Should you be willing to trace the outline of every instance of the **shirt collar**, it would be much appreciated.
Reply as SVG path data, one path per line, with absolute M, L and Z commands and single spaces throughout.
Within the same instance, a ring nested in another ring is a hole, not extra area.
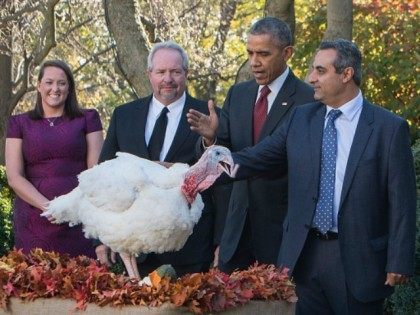
M 277 95 L 280 90 L 282 87 L 289 73 L 289 68 L 287 65 L 285 71 L 273 81 L 269 84 L 268 83 L 268 88 L 269 86 L 271 92 L 269 93 L 272 95 Z M 258 92 L 260 93 L 264 85 L 260 85 L 259 88 Z
M 186 98 L 186 93 L 184 92 L 181 97 L 172 103 L 166 106 L 168 108 L 169 112 L 169 113 L 174 112 L 182 111 Z M 152 110 L 155 112 L 160 113 L 165 106 L 153 95 L 152 102 Z
M 361 108 L 363 103 L 363 97 L 361 92 L 359 89 L 359 92 L 357 96 L 349 101 L 338 108 L 334 108 L 328 105 L 326 107 L 327 109 L 326 114 L 326 118 L 327 116 L 331 110 L 335 109 L 339 109 L 342 113 L 342 115 L 341 116 L 346 118 L 347 120 L 352 121 L 355 117 L 357 113 Z

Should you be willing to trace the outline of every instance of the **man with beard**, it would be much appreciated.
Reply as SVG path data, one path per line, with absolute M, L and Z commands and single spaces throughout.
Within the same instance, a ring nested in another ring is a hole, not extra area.
M 199 135 L 191 131 L 185 114 L 191 109 L 208 112 L 206 103 L 191 97 L 186 91 L 186 83 L 188 71 L 188 58 L 184 50 L 176 43 L 169 41 L 154 45 L 148 56 L 148 76 L 154 94 L 117 107 L 114 111 L 100 157 L 99 162 L 114 158 L 117 152 L 127 152 L 149 160 L 173 163 L 178 162 L 192 164 L 196 163 L 195 145 Z M 170 253 L 141 255 L 138 259 L 139 270 L 142 276 L 146 275 L 163 264 L 171 264 L 179 276 L 189 273 L 207 271 L 213 259 L 213 236 L 214 214 L 210 193 L 205 191 L 202 195 L 205 206 L 201 218 L 184 247 L 179 251 Z M 110 265 L 110 260 L 115 260 L 114 256 L 105 245 L 100 245 L 95 248 L 100 262 Z

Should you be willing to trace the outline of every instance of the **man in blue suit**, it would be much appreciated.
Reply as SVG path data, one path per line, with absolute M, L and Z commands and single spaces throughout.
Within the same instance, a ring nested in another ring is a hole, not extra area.
M 288 267 L 295 280 L 298 298 L 297 314 L 382 314 L 383 300 L 391 294 L 395 285 L 405 283 L 414 270 L 416 189 L 412 154 L 410 148 L 409 128 L 405 120 L 363 98 L 359 87 L 361 80 L 361 55 L 356 45 L 347 40 L 323 41 L 314 59 L 309 81 L 314 86 L 316 102 L 296 107 L 289 120 L 271 135 L 255 146 L 234 154 L 234 161 L 240 165 L 236 178 L 243 178 L 259 173 L 281 169 L 289 175 L 289 198 L 288 211 L 283 230 L 283 239 L 278 260 L 279 265 Z M 197 118 L 208 122 L 210 116 Z

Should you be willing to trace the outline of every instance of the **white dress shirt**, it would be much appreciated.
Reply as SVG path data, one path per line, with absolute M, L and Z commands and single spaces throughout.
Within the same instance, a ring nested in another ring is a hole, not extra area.
M 269 93 L 267 97 L 268 105 L 268 110 L 267 114 L 269 113 L 271 108 L 272 108 L 274 101 L 283 85 L 289 73 L 289 67 L 286 67 L 285 71 L 278 77 L 272 82 L 267 86 L 269 87 L 271 92 Z M 260 85 L 259 88 L 258 93 L 257 100 L 259 99 L 260 93 L 264 85 Z
M 180 121 L 186 98 L 186 94 L 185 91 L 180 98 L 174 102 L 166 106 L 169 111 L 167 114 L 168 121 L 163 145 L 162 150 L 160 154 L 160 161 L 164 161 L 165 158 L 171 146 L 173 141 Z M 152 100 L 150 104 L 146 123 L 145 134 L 145 141 L 148 146 L 156 121 L 165 105 L 160 102 L 153 96 Z
M 332 231 L 338 232 L 338 225 L 337 220 L 342 189 L 347 163 L 350 151 L 362 109 L 363 101 L 363 97 L 361 91 L 359 91 L 358 95 L 348 102 L 338 108 L 342 113 L 335 121 L 335 125 L 337 132 L 337 158 L 336 165 L 335 188 L 334 192 L 333 217 L 334 218 Z M 327 117 L 330 110 L 334 109 L 327 105 L 324 128 L 325 128 L 327 121 Z

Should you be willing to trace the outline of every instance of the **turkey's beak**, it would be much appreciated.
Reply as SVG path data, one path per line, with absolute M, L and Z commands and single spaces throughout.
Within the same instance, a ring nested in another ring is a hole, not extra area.
M 235 175 L 237 171 L 239 165 L 235 165 L 231 156 L 227 156 L 222 159 L 224 160 L 219 161 L 219 164 L 223 172 L 227 173 L 231 178 L 235 177 Z

